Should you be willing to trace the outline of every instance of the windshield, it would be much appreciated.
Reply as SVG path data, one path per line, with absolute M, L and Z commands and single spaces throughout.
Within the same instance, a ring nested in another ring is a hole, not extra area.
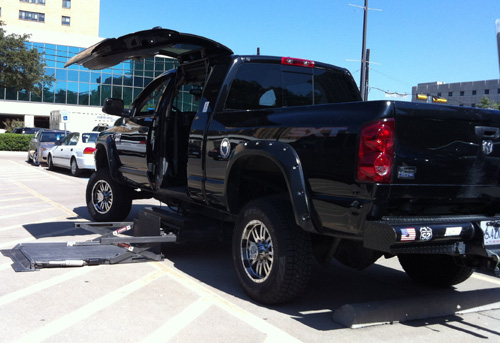
M 55 142 L 62 139 L 65 136 L 64 133 L 52 132 L 43 132 L 40 137 L 40 142 Z

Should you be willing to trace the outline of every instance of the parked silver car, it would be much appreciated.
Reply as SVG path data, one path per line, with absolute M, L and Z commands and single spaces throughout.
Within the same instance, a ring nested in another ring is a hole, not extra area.
M 86 133 L 72 132 L 66 136 L 63 140 L 57 143 L 48 153 L 47 161 L 49 170 L 52 170 L 58 167 L 70 169 L 72 175 L 77 176 L 81 174 L 82 170 L 86 169 L 91 170 L 95 169 L 94 155 L 95 147 L 95 143 L 100 132 L 92 132 Z
M 28 162 L 32 162 L 36 165 L 39 165 L 41 163 L 46 163 L 49 150 L 54 146 L 56 142 L 64 138 L 66 134 L 66 132 L 62 130 L 56 130 L 42 129 L 35 133 L 34 137 L 30 141 L 28 149 Z

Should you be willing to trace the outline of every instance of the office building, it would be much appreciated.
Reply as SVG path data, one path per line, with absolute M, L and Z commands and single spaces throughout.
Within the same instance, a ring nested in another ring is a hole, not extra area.
M 493 79 L 495 80 L 490 80 L 466 82 L 450 83 L 439 82 L 421 83 L 416 86 L 412 87 L 412 101 L 419 101 L 416 95 L 420 94 L 428 95 L 440 98 L 446 99 L 448 105 L 463 106 L 475 107 L 485 95 L 490 101 L 500 103 L 500 79 Z
M 99 30 L 100 0 L 0 0 L 0 18 L 5 24 L 4 29 L 7 34 L 31 34 L 30 41 L 25 43 L 29 49 L 36 49 L 42 54 L 42 58 L 46 65 L 46 74 L 54 76 L 55 80 L 50 87 L 45 87 L 39 94 L 23 91 L 16 91 L 0 88 L 0 129 L 6 119 L 22 119 L 27 127 L 49 127 L 49 119 L 51 111 L 63 111 L 74 115 L 83 114 L 102 114 L 101 107 L 104 99 L 108 97 L 123 98 L 126 105 L 130 105 L 135 96 L 155 77 L 175 66 L 175 60 L 157 57 L 139 61 L 127 61 L 112 68 L 94 71 L 75 65 L 64 69 L 64 64 L 73 56 L 82 50 L 102 40 L 98 34 Z

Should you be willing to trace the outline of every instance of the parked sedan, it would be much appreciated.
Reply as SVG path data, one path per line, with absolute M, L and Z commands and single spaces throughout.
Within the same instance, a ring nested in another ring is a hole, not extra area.
M 42 129 L 37 131 L 34 136 L 30 141 L 28 149 L 28 162 L 32 162 L 36 165 L 39 165 L 41 163 L 46 163 L 49 150 L 54 146 L 56 142 L 64 138 L 66 134 L 66 132 L 62 130 L 56 130 Z
M 57 167 L 60 167 L 70 169 L 72 176 L 79 176 L 84 169 L 95 170 L 95 164 L 94 159 L 95 143 L 99 134 L 98 132 L 82 133 L 74 132 L 69 134 L 60 142 L 49 151 L 48 156 L 48 166 L 49 170 L 53 170 Z

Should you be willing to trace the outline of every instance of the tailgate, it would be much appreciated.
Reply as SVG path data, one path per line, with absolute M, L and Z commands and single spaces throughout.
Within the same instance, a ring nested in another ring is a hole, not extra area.
M 395 107 L 396 129 L 396 140 L 395 161 L 393 177 L 393 185 L 418 185 L 422 190 L 429 186 L 435 194 L 426 194 L 432 197 L 446 195 L 468 198 L 481 195 L 498 196 L 495 186 L 499 186 L 500 166 L 500 111 L 428 104 L 419 104 L 398 102 Z M 436 188 L 437 184 L 443 188 Z

